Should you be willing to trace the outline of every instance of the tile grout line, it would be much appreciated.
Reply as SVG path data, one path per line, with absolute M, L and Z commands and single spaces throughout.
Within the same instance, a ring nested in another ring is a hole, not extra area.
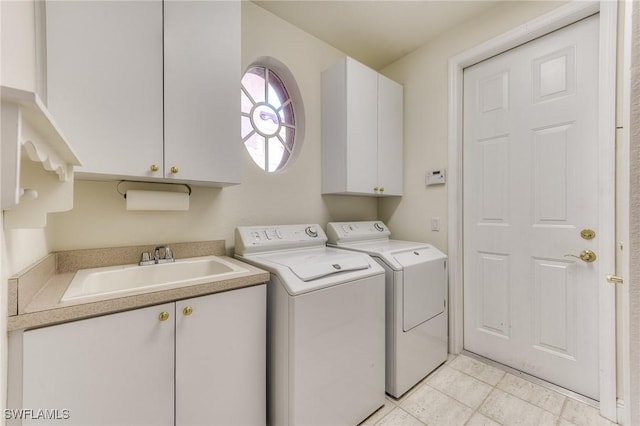
M 491 416 L 487 414 L 487 415 L 479 411 L 481 406 L 482 406 L 493 392 L 493 391 L 497 389 L 497 384 L 493 386 L 492 385 L 492 389 L 478 406 L 475 410 L 471 417 L 469 418 L 465 424 L 466 426 L 471 419 L 475 413 L 479 413 L 481 415 L 486 417 L 502 426 L 503 424 L 499 421 Z
M 435 387 L 428 382 L 424 383 L 432 389 L 436 390 L 445 395 L 448 396 L 454 400 L 471 409 L 475 410 L 478 408 L 469 405 L 466 403 L 460 400 L 455 396 L 450 394 L 445 391 Z M 463 372 L 459 372 L 481 383 L 486 385 L 491 388 L 495 388 L 495 386 L 491 385 Z M 483 403 L 486 398 L 485 396 L 482 401 L 478 407 Z M 492 389 L 487 395 L 492 392 Z
M 413 415 L 398 404 L 394 404 L 396 403 L 391 401 L 391 402 L 393 406 L 391 410 L 383 416 L 377 421 L 375 422 L 373 426 L 379 425 L 382 421 L 392 413 L 395 409 L 399 409 L 416 420 L 423 425 L 427 426 L 425 422 L 422 421 Z
M 406 413 L 411 417 L 418 421 L 420 423 L 426 426 L 428 426 L 427 423 L 421 420 L 415 416 L 411 413 L 406 410 L 405 410 L 401 407 L 399 406 L 397 407 Z
M 551 391 L 572 399 L 580 403 L 594 408 L 599 409 L 599 403 L 595 400 L 555 384 L 509 366 L 466 350 L 463 350 L 460 355 L 463 355 L 469 358 L 524 380 Z
M 383 416 L 377 421 L 372 425 L 374 426 L 379 425 L 381 421 L 385 418 L 393 411 L 394 411 L 397 406 L 397 405 L 394 404 L 394 407 L 387 413 Z M 382 410 L 382 407 L 381 408 Z
M 494 385 L 478 377 L 474 376 L 471 374 L 459 369 L 455 367 L 450 367 L 457 371 L 468 376 L 488 385 L 492 387 L 498 386 L 496 385 L 498 384 Z M 506 372 L 498 369 L 492 366 L 482 363 L 485 365 L 500 371 L 504 374 L 503 375 L 499 381 L 498 379 L 498 382 L 508 373 Z M 478 362 L 481 362 L 473 359 L 473 358 L 467 357 L 468 358 Z
M 564 418 L 562 415 L 568 400 L 570 398 L 582 405 L 592 406 L 581 401 L 571 397 L 532 382 L 524 378 L 490 365 L 471 357 L 466 356 L 468 358 L 500 371 L 504 373 L 500 380 L 494 385 L 493 385 L 454 367 L 455 370 L 493 387 L 519 400 L 542 410 L 559 418 Z M 544 390 L 552 392 L 563 397 L 563 405 L 560 414 L 556 414 L 545 408 L 524 399 L 510 392 L 497 387 L 507 374 L 511 374 L 513 376 L 536 386 Z
M 563 414 L 568 402 L 568 398 L 566 396 L 561 409 L 560 414 L 556 423 L 559 426 L 561 422 L 563 418 L 564 420 Z
M 463 353 L 444 363 L 424 378 L 397 400 L 390 395 L 386 395 L 385 399 L 392 405 L 391 410 L 378 420 L 374 425 L 379 425 L 396 407 L 422 424 L 426 424 L 401 405 L 421 388 L 425 386 L 434 391 L 457 402 L 463 406 L 468 408 L 472 411 L 469 418 L 463 423 L 467 426 L 476 413 L 481 415 L 503 426 L 501 422 L 494 418 L 489 414 L 484 414 L 480 410 L 492 393 L 498 390 L 511 397 L 551 415 L 557 418 L 556 425 L 559 425 L 563 419 L 569 421 L 564 415 L 570 399 L 582 406 L 592 406 L 577 399 L 531 381 L 526 378 L 497 367 L 470 356 L 465 356 L 470 360 L 483 366 L 494 369 L 502 373 L 500 379 L 493 385 L 480 378 L 459 369 L 451 365 Z M 455 371 L 490 387 L 490 390 L 478 406 L 474 408 L 459 400 L 455 397 L 431 385 L 429 382 L 437 373 L 449 365 Z M 562 406 L 558 414 L 555 413 L 537 404 L 527 400 L 507 390 L 498 387 L 507 377 L 508 374 L 533 386 L 535 391 L 549 392 L 563 398 Z
M 473 411 L 470 416 L 466 421 L 465 424 L 469 421 L 475 412 L 475 409 L 471 407 L 454 397 L 449 395 L 446 393 L 432 386 L 427 383 L 423 385 L 428 387 L 432 390 L 448 398 L 449 398 L 458 403 L 464 407 L 469 409 Z

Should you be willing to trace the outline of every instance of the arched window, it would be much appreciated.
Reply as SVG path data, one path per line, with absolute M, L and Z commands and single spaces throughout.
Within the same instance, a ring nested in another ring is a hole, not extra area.
M 298 112 L 303 110 L 295 105 L 298 101 L 287 88 L 283 80 L 272 67 L 260 65 L 252 65 L 246 71 L 241 82 L 241 134 L 242 140 L 253 161 L 266 172 L 274 172 L 282 170 L 291 159 L 299 138 L 299 121 L 304 117 L 298 117 Z M 293 89 L 298 96 L 297 86 Z

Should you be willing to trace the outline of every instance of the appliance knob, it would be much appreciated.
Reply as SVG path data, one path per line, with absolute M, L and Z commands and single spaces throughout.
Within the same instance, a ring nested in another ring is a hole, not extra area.
M 313 227 L 310 226 L 305 229 L 305 233 L 309 236 L 313 238 L 316 238 L 318 235 L 317 230 Z
M 384 231 L 384 227 L 378 223 L 375 223 L 374 226 L 374 228 L 380 232 Z

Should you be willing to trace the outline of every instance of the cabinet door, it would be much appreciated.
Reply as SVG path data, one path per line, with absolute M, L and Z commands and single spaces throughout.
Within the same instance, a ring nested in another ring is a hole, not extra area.
M 403 179 L 403 86 L 379 74 L 378 79 L 378 119 L 377 123 L 378 139 L 378 184 L 381 195 L 402 195 Z
M 68 409 L 70 418 L 64 421 L 64 425 L 173 425 L 174 419 L 174 303 L 94 318 L 25 332 L 23 338 L 23 407 L 31 409 Z M 159 314 L 164 311 L 171 315 L 167 321 L 159 321 Z M 33 420 L 33 424 L 42 424 L 42 420 Z
M 377 140 L 377 132 L 378 78 L 376 72 L 350 58 L 347 58 L 347 79 L 346 90 L 347 112 L 347 191 L 352 193 L 375 194 L 374 188 L 378 187 L 377 168 L 378 161 Z
M 182 301 L 176 303 L 176 424 L 183 426 L 188 425 L 257 425 L 266 423 L 266 285 L 260 285 Z
M 77 169 L 80 174 L 115 175 L 141 177 L 162 177 L 160 172 L 155 173 L 150 170 L 152 163 L 161 167 L 163 162 L 162 27 L 162 2 L 158 0 L 143 1 L 47 1 L 46 7 L 48 107 L 63 133 L 77 152 L 83 166 Z
M 186 1 L 165 1 L 164 22 L 164 44 L 165 148 L 165 178 L 226 184 L 240 182 L 242 145 L 240 135 L 240 30 L 240 1 Z M 177 173 L 170 172 L 174 166 Z

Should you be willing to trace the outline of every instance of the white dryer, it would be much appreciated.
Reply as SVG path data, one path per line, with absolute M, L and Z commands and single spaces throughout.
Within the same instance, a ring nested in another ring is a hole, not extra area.
M 386 392 L 395 397 L 399 397 L 446 360 L 448 351 L 447 274 L 447 256 L 429 244 L 389 239 L 390 230 L 380 221 L 365 222 L 334 222 L 327 225 L 328 244 L 332 246 L 368 254 L 384 268 L 386 280 Z
M 326 247 L 327 236 L 318 225 L 287 225 L 238 227 L 235 233 L 235 257 L 270 272 L 267 288 L 267 423 L 271 425 L 357 425 L 385 403 L 385 293 L 384 270 L 367 255 Z

